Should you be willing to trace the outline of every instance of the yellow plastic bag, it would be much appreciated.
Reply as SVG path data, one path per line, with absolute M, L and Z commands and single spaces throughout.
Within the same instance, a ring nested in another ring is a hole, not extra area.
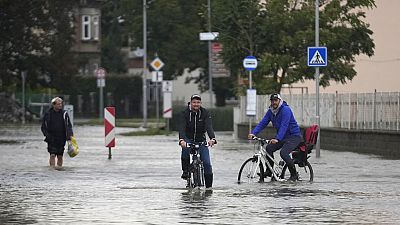
M 68 141 L 68 154 L 71 158 L 76 156 L 77 154 L 78 156 L 79 150 L 76 140 L 74 136 L 72 136 L 70 141 Z

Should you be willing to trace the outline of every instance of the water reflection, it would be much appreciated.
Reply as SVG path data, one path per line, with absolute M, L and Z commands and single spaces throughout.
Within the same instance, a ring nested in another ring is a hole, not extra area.
M 181 193 L 181 203 L 179 207 L 180 211 L 180 214 L 184 221 L 193 224 L 210 224 L 209 220 L 213 219 L 217 219 L 215 213 L 216 207 L 212 199 L 213 191 L 211 190 L 196 189 L 192 190 L 185 191 Z
M 48 154 L 38 127 L 0 127 L 0 133 L 0 147 L 0 224 L 171 224 L 184 223 L 207 224 L 347 224 L 397 224 L 400 218 L 400 188 L 400 177 L 397 170 L 398 161 L 344 152 L 321 151 L 322 158 L 316 159 L 313 155 L 310 160 L 315 171 L 315 181 L 311 184 L 306 182 L 290 183 L 271 182 L 251 184 L 236 184 L 238 169 L 243 161 L 253 154 L 253 146 L 245 142 L 232 141 L 231 134 L 218 134 L 220 142 L 211 151 L 215 175 L 213 192 L 202 190 L 189 191 L 185 187 L 186 183 L 180 179 L 180 151 L 176 143 L 176 136 L 128 137 L 117 135 L 117 146 L 113 151 L 113 160 L 107 160 L 108 149 L 104 147 L 104 127 L 90 126 L 75 127 L 81 151 L 76 158 L 65 157 L 64 167 L 60 170 L 48 169 Z M 124 132 L 130 129 L 124 128 Z
M 187 204 L 203 202 L 207 201 L 207 199 L 211 197 L 213 193 L 213 190 L 206 190 L 200 189 L 196 189 L 194 190 L 188 190 L 184 192 L 182 192 L 182 199 L 183 203 L 189 203 Z

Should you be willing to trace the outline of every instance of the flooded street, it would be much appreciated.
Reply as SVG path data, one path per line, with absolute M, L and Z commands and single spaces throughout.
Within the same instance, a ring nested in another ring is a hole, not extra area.
M 242 163 L 253 154 L 254 145 L 244 141 L 234 141 L 231 133 L 217 133 L 218 145 L 211 150 L 214 175 L 214 187 L 212 193 L 206 193 L 202 190 L 193 192 L 186 190 L 184 181 L 180 179 L 180 149 L 177 143 L 177 134 L 169 136 L 144 136 L 126 137 L 118 134 L 135 128 L 117 128 L 116 145 L 112 152 L 112 159 L 108 161 L 108 149 L 104 147 L 104 128 L 100 126 L 76 126 L 74 129 L 80 149 L 79 155 L 72 159 L 65 153 L 63 170 L 53 170 L 48 167 L 48 153 L 39 126 L 0 126 L 0 192 L 0 224 L 179 224 L 307 224 L 400 224 L 400 177 L 399 160 L 388 160 L 373 156 L 344 152 L 321 150 L 321 158 L 316 159 L 313 151 L 310 160 L 314 170 L 314 183 L 283 183 L 237 184 L 237 174 Z

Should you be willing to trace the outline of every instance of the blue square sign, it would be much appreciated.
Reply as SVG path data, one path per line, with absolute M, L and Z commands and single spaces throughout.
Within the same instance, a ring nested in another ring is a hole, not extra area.
M 327 66 L 327 48 L 325 47 L 308 47 L 308 58 L 307 65 L 310 67 L 323 67 Z

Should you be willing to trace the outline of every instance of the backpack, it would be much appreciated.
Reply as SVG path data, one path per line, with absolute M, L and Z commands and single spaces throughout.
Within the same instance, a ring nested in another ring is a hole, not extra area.
M 304 142 L 301 143 L 299 147 L 300 151 L 304 152 L 308 154 L 311 153 L 312 149 L 313 149 L 315 144 L 316 144 L 319 130 L 319 126 L 315 124 L 309 127 L 304 130 Z

